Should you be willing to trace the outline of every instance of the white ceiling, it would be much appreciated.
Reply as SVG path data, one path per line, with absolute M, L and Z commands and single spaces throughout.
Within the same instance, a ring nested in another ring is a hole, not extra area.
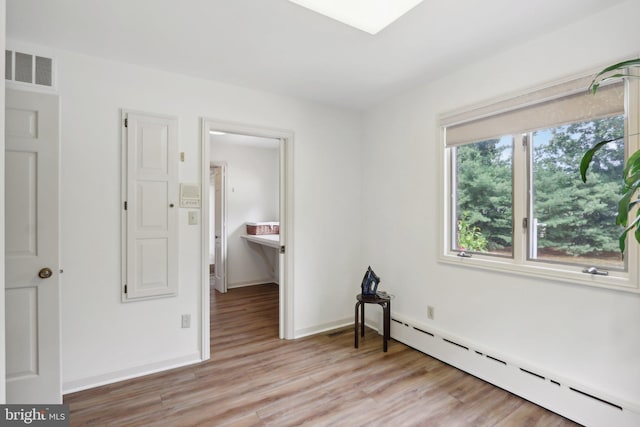
M 194 76 L 346 107 L 365 108 L 389 96 L 421 82 L 434 79 L 461 65 L 511 47 L 626 0 L 426 0 L 375 36 L 357 30 L 284 0 L 7 0 L 7 36 L 12 39 L 49 46 Z

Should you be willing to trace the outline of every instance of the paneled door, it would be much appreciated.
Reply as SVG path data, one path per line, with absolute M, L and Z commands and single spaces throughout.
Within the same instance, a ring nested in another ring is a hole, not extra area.
M 123 300 L 127 301 L 176 295 L 178 286 L 178 164 L 177 119 L 168 117 L 139 113 L 125 112 L 124 127 L 123 192 L 123 271 L 124 287 Z
M 6 319 L 6 382 L 8 403 L 61 404 L 60 345 L 59 220 L 58 208 L 59 146 L 59 98 L 53 95 L 6 89 L 5 211 L 6 283 L 5 287 Z

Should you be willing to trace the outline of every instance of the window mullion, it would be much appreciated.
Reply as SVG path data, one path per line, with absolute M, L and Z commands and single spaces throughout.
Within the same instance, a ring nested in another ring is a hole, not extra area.
M 513 168 L 513 255 L 515 262 L 521 264 L 525 262 L 527 255 L 527 246 L 528 242 L 527 235 L 528 227 L 524 227 L 524 219 L 528 217 L 528 185 L 529 181 L 528 176 L 528 150 L 524 142 L 526 137 L 522 134 L 514 135 Z M 530 222 L 530 217 L 527 222 Z
M 626 119 L 625 126 L 626 143 L 625 144 L 626 151 L 625 156 L 625 161 L 640 148 L 640 78 L 626 79 L 627 96 L 625 100 Z M 633 240 L 636 240 L 632 231 L 627 238 L 627 250 L 625 262 L 628 263 L 629 278 L 632 283 L 638 283 L 640 280 L 640 251 L 639 244 Z M 628 72 L 640 77 L 640 72 L 634 69 Z M 635 207 L 631 214 L 634 218 L 638 208 L 639 207 Z

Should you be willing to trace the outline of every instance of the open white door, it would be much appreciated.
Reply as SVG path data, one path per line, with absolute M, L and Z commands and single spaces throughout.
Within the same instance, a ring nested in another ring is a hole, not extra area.
M 226 245 L 225 241 L 226 237 L 225 222 L 225 204 L 226 200 L 225 195 L 225 171 L 224 166 L 214 166 L 214 196 L 215 200 L 214 207 L 214 226 L 215 248 L 215 261 L 214 284 L 215 289 L 222 293 L 227 293 L 226 272 Z
M 59 149 L 59 98 L 54 95 L 6 89 L 6 158 L 5 169 L 6 283 L 5 287 L 6 319 L 6 371 L 7 403 L 34 404 L 58 404 L 62 402 L 61 387 L 60 360 L 59 217 L 58 201 Z

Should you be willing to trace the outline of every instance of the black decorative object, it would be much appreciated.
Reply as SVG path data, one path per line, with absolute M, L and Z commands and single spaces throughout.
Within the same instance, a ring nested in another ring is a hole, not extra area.
M 362 295 L 376 295 L 377 289 L 380 279 L 371 268 L 370 266 L 369 266 L 363 278 L 361 286 L 361 291 Z

